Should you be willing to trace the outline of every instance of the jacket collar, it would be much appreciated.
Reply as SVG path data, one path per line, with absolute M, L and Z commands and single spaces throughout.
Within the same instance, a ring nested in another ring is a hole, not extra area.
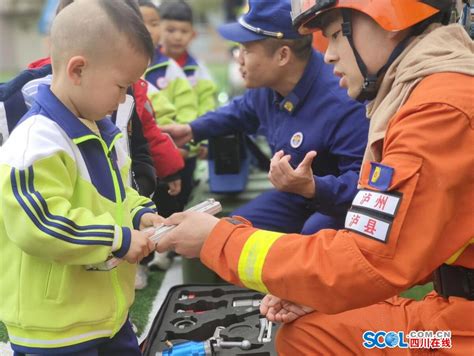
M 47 113 L 49 118 L 61 127 L 71 139 L 77 139 L 86 136 L 95 135 L 92 131 L 83 124 L 52 92 L 49 85 L 40 85 L 38 88 L 37 101 L 42 109 Z M 101 134 L 102 138 L 106 143 L 109 148 L 117 135 L 120 134 L 120 130 L 107 118 L 97 121 L 97 125 Z
M 319 54 L 313 50 L 302 76 L 300 80 L 292 91 L 284 98 L 276 92 L 274 91 L 274 102 L 279 105 L 280 110 L 288 111 L 291 115 L 295 113 L 305 100 L 312 86 L 317 79 L 323 63 L 323 59 L 321 54 Z

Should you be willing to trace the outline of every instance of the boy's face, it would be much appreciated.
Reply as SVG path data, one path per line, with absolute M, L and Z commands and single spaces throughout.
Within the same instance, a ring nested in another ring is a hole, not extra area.
M 145 25 L 151 36 L 154 46 L 157 47 L 160 41 L 160 17 L 158 13 L 155 9 L 145 6 L 141 6 L 140 9 Z
M 339 13 L 328 25 L 323 31 L 324 36 L 328 39 L 328 47 L 325 53 L 325 62 L 334 65 L 334 74 L 341 78 L 339 84 L 341 87 L 346 88 L 349 96 L 355 98 L 359 95 L 364 79 L 357 64 L 356 58 L 347 38 L 342 33 L 342 17 Z M 379 27 L 374 21 L 367 16 L 362 14 L 358 14 L 354 12 L 352 19 L 353 37 L 355 47 L 366 65 L 369 74 L 376 74 L 379 69 L 385 64 L 394 48 L 397 43 L 388 32 Z
M 260 40 L 241 44 L 239 54 L 237 58 L 240 67 L 239 69 L 245 84 L 246 88 L 272 87 L 275 82 L 278 81 L 278 75 L 275 74 L 278 69 L 278 66 L 276 62 L 276 55 L 270 55 Z
M 164 48 L 166 54 L 170 57 L 175 59 L 179 57 L 184 54 L 187 50 L 190 43 L 195 36 L 195 32 L 191 23 L 184 21 L 166 20 L 162 20 L 161 25 L 161 42 Z
M 75 90 L 74 105 L 79 116 L 85 119 L 96 121 L 100 120 L 116 111 L 119 105 L 125 101 L 125 97 L 128 87 L 137 81 L 143 74 L 149 64 L 149 60 L 146 55 L 139 53 L 127 44 L 124 39 L 122 48 L 118 49 L 108 56 L 104 58 L 97 58 L 87 62 L 81 73 L 79 85 L 75 86 Z

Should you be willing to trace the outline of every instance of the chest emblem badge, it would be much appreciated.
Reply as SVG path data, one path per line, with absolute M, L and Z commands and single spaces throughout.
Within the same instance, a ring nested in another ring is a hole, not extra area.
M 302 132 L 298 132 L 294 134 L 293 134 L 292 138 L 291 136 L 290 144 L 292 148 L 296 148 L 300 147 L 303 142 L 303 134 Z

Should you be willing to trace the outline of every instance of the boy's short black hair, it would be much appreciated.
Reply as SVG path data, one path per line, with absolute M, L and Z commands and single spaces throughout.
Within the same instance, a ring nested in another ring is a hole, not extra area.
M 167 20 L 184 21 L 193 24 L 193 14 L 192 9 L 186 1 L 182 0 L 165 0 L 159 7 L 159 12 L 162 20 Z
M 146 7 L 154 9 L 158 14 L 159 12 L 158 7 L 152 2 L 148 0 L 138 0 L 138 6 L 141 7 Z
M 138 3 L 134 0 L 119 1 L 115 0 L 99 0 L 98 3 L 101 8 L 107 13 L 111 21 L 120 32 L 126 35 L 132 45 L 139 51 L 146 55 L 151 59 L 154 55 L 154 46 L 150 34 L 145 26 L 138 7 Z

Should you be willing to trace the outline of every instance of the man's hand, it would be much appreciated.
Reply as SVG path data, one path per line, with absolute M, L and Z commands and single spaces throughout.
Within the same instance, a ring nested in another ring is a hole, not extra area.
M 168 182 L 168 193 L 170 196 L 174 196 L 178 195 L 181 191 L 181 179 L 177 179 L 170 182 Z
M 219 219 L 207 213 L 193 212 L 176 213 L 164 221 L 165 225 L 179 225 L 172 230 L 161 237 L 156 246 L 157 252 L 173 251 L 187 258 L 192 258 L 199 257 L 201 249 L 208 236 L 219 221 Z
M 154 227 L 158 226 L 163 223 L 165 219 L 161 216 L 157 214 L 151 213 L 147 213 L 143 214 L 140 220 L 140 222 L 139 229 L 142 230 L 149 227 Z
M 137 263 L 147 256 L 153 251 L 155 247 L 155 243 L 150 240 L 150 238 L 154 232 L 153 230 L 140 231 L 136 230 L 131 230 L 131 240 L 130 247 L 123 259 L 132 264 Z
M 294 193 L 309 199 L 314 198 L 316 192 L 316 188 L 311 165 L 313 160 L 317 154 L 315 151 L 309 151 L 296 169 L 292 168 L 289 162 L 292 156 L 288 155 L 285 155 L 283 151 L 278 151 L 272 158 L 270 164 L 270 170 L 268 176 L 270 181 L 277 190 L 284 192 Z
M 312 312 L 314 309 L 284 300 L 270 294 L 267 294 L 263 299 L 261 303 L 260 309 L 260 313 L 265 316 L 268 320 L 273 322 L 290 323 L 302 316 Z
M 171 124 L 169 125 L 160 126 L 160 129 L 164 132 L 169 134 L 172 138 L 175 143 L 180 148 L 193 139 L 193 135 L 192 130 L 190 125 L 176 124 Z

